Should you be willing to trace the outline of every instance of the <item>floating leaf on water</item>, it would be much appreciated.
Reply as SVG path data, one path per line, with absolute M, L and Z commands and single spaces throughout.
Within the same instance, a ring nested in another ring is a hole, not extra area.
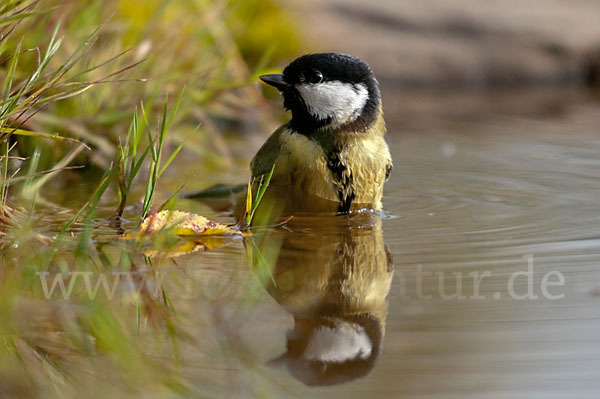
M 164 210 L 152 214 L 143 221 L 138 232 L 128 234 L 123 238 L 141 241 L 143 237 L 161 231 L 173 235 L 191 237 L 187 239 L 181 239 L 175 243 L 165 246 L 158 240 L 157 245 L 144 251 L 145 255 L 151 257 L 165 256 L 170 257 L 175 257 L 193 252 L 211 250 L 227 244 L 235 236 L 245 236 L 248 235 L 236 229 L 210 220 L 203 216 L 181 211 L 172 211 Z M 155 239 L 151 239 L 154 245 Z
M 203 216 L 181 211 L 175 211 L 163 210 L 152 214 L 143 221 L 140 227 L 140 233 L 152 233 L 164 229 L 172 229 L 173 234 L 183 236 L 226 236 L 231 235 L 244 236 L 244 233 L 236 229 L 210 220 Z

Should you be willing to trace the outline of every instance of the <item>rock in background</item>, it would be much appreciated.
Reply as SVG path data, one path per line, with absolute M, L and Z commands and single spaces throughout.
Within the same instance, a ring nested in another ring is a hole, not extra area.
M 293 6 L 300 16 L 299 21 L 315 48 L 350 53 L 365 59 L 372 65 L 381 83 L 398 85 L 404 88 L 515 87 L 597 83 L 600 66 L 600 1 L 595 0 L 375 0 L 295 0 Z

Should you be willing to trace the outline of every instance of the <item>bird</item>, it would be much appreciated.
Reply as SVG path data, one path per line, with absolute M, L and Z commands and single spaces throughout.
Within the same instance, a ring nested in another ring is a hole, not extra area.
M 272 134 L 257 152 L 250 164 L 253 194 L 257 192 L 260 181 L 270 176 L 269 184 L 256 210 L 256 220 L 271 220 L 275 217 L 309 213 L 339 214 L 365 209 L 381 212 L 384 182 L 389 178 L 393 165 L 389 148 L 384 138 L 386 130 L 379 85 L 370 66 L 357 57 L 338 53 L 312 53 L 301 56 L 290 63 L 281 74 L 269 74 L 258 77 L 261 81 L 276 88 L 283 97 L 283 107 L 291 113 L 291 119 Z M 239 221 L 243 220 L 247 210 L 247 194 L 242 192 L 237 195 L 234 207 L 234 216 Z

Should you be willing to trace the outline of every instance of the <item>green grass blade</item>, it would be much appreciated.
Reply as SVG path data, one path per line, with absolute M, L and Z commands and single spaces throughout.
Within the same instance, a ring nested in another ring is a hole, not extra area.
M 253 205 L 251 214 L 249 219 L 251 223 L 255 213 L 269 185 L 274 172 L 275 167 L 274 163 L 263 185 L 262 181 L 257 193 L 257 197 L 256 200 Z
M 189 136 L 184 140 L 180 143 L 180 144 L 173 152 L 167 160 L 160 170 L 158 174 L 159 178 L 165 170 L 177 155 L 179 152 L 183 147 L 189 138 Z
M 133 180 L 139 171 L 147 155 L 150 150 L 150 145 L 148 145 L 141 155 L 139 159 L 138 159 L 130 173 L 129 177 L 129 181 L 128 185 L 131 186 Z
M 11 91 L 15 73 L 21 51 L 22 43 L 22 38 L 17 44 L 14 52 L 2 86 L 3 97 L 7 97 L 10 92 Z
M 43 171 L 31 173 L 21 176 L 4 179 L 0 182 L 0 187 L 8 186 L 26 180 L 30 180 L 35 177 L 42 176 L 49 173 L 54 173 L 61 170 L 78 169 L 83 168 L 83 166 L 67 166 L 60 168 L 52 169 Z
M 83 142 L 76 139 L 61 136 L 57 134 L 52 134 L 40 132 L 36 132 L 19 129 L 12 129 L 10 132 L 11 135 L 15 135 L 31 137 L 35 137 L 52 140 L 64 142 L 74 143 L 84 147 L 88 150 L 92 150 L 89 146 Z
M 173 121 L 175 115 L 178 111 L 185 90 L 185 86 L 184 86 L 181 91 L 171 112 L 168 123 L 167 123 L 166 128 L 167 132 L 169 130 Z M 166 101 L 165 104 L 166 106 Z

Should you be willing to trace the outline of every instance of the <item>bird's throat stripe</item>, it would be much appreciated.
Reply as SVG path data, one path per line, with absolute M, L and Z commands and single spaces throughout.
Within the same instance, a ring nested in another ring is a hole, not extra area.
M 331 151 L 328 155 L 328 168 L 331 172 L 335 184 L 338 188 L 338 197 L 339 199 L 338 212 L 342 213 L 347 212 L 351 209 L 352 203 L 355 197 L 353 186 L 353 179 L 352 172 L 346 168 L 340 157 L 340 151 Z

